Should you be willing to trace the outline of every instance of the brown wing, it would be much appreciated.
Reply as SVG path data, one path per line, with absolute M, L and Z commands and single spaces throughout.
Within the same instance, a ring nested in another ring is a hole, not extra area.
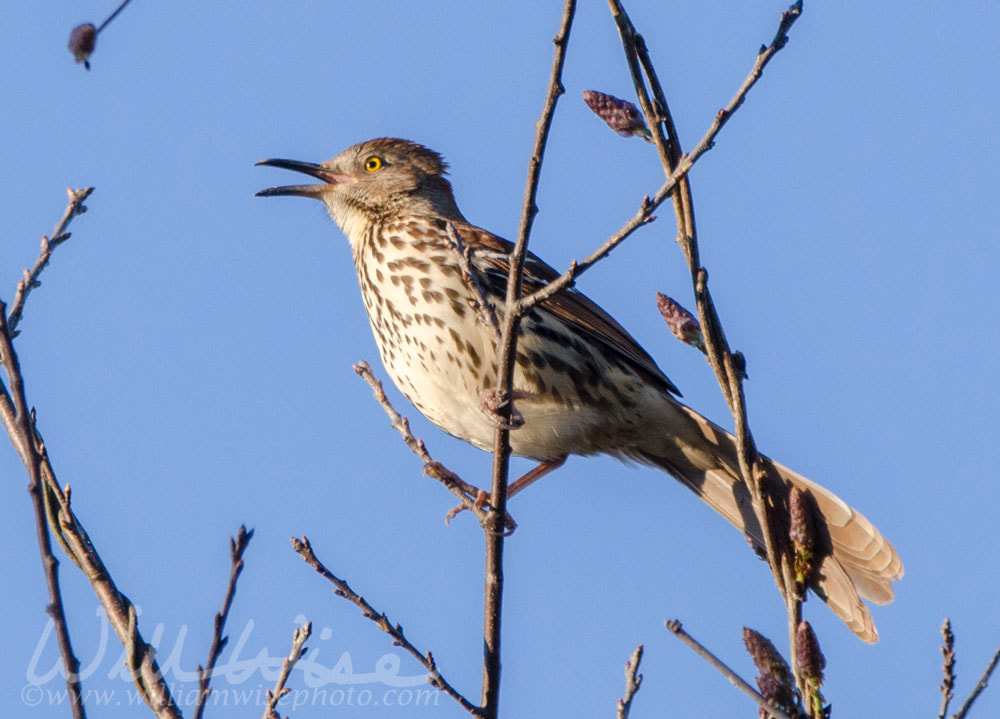
M 659 368 L 653 359 L 621 325 L 595 303 L 576 289 L 570 288 L 555 295 L 540 305 L 580 333 L 599 340 L 652 384 L 680 396 L 680 391 Z M 514 247 L 511 243 L 480 228 L 461 222 L 451 221 L 465 243 L 473 249 L 477 261 L 495 270 L 505 287 L 509 269 L 509 256 Z M 532 253 L 528 251 L 524 266 L 523 289 L 525 294 L 536 291 L 559 276 L 558 272 Z

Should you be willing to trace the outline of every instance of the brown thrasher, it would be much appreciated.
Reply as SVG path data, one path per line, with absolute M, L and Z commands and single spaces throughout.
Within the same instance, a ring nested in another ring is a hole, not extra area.
M 483 296 L 502 315 L 512 244 L 468 223 L 457 208 L 441 155 L 407 140 L 382 138 L 352 146 L 322 165 L 274 158 L 257 163 L 303 172 L 320 180 L 322 184 L 276 187 L 260 191 L 259 196 L 295 195 L 320 199 L 350 242 L 362 295 L 383 363 L 398 389 L 436 426 L 484 450 L 491 450 L 497 421 L 484 405 L 484 396 L 496 386 L 495 331 L 478 317 L 476 306 Z M 660 467 L 685 484 L 724 517 L 761 545 L 761 530 L 747 489 L 740 476 L 734 437 L 672 397 L 678 391 L 653 360 L 617 322 L 582 293 L 569 288 L 535 307 L 523 319 L 518 340 L 514 381 L 516 405 L 524 424 L 509 435 L 513 453 L 541 462 L 516 489 L 563 462 L 568 455 L 608 454 Z M 769 479 L 764 491 L 784 497 L 792 484 L 808 492 L 817 511 L 818 565 L 810 586 L 863 641 L 874 642 L 879 638 L 862 597 L 881 605 L 893 599 L 892 581 L 903 576 L 903 565 L 891 544 L 862 516 L 829 491 L 774 462 L 779 478 Z M 559 275 L 530 252 L 524 267 L 524 292 L 531 293 Z M 466 246 L 475 284 L 464 277 L 454 235 Z

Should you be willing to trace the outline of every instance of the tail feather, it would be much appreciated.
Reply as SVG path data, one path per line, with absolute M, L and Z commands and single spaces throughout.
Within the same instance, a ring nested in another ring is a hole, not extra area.
M 892 581 L 900 579 L 904 572 L 901 560 L 893 547 L 865 517 L 850 507 L 830 491 L 777 463 L 771 462 L 781 480 L 764 489 L 771 494 L 786 495 L 790 485 L 806 491 L 812 497 L 817 513 L 819 567 L 811 582 L 811 588 L 858 637 L 869 643 L 875 643 L 879 637 L 863 598 L 878 604 L 890 603 L 894 596 Z M 749 491 L 741 479 L 735 439 L 727 432 L 687 407 L 671 400 L 667 420 L 670 430 L 656 444 L 646 443 L 627 452 L 630 457 L 666 470 L 691 489 L 731 523 L 763 545 L 763 538 Z

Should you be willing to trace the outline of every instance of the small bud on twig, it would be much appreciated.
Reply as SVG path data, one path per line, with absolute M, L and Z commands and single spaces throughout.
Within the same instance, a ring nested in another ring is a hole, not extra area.
M 821 651 L 815 634 L 808 621 L 801 621 L 798 626 L 796 633 L 796 650 L 800 673 L 803 678 L 816 682 L 817 686 L 822 683 L 825 658 Z
M 813 717 L 822 717 L 826 715 L 823 705 L 824 701 L 820 688 L 822 684 L 825 659 L 820 649 L 816 635 L 807 621 L 801 621 L 798 626 L 796 632 L 796 649 L 797 661 L 800 675 L 805 682 L 806 696 L 805 700 L 809 706 L 809 715 Z
M 797 583 L 804 586 L 809 580 L 814 569 L 815 531 L 813 512 L 810 495 L 797 487 L 792 487 L 789 496 L 790 529 L 789 534 L 794 550 L 794 566 Z
M 751 629 L 744 626 L 743 635 L 744 643 L 759 673 L 757 683 L 761 693 L 767 700 L 790 715 L 796 715 L 796 696 L 793 675 L 788 665 L 772 643 L 762 635 Z M 766 719 L 765 711 L 761 709 L 761 719 Z
M 651 134 L 638 108 L 632 103 L 613 96 L 596 91 L 590 90 L 583 92 L 583 99 L 590 109 L 608 124 L 610 128 L 623 137 L 628 137 L 636 135 L 651 142 Z
M 658 292 L 657 297 L 657 306 L 671 332 L 677 339 L 706 353 L 706 349 L 703 336 L 699 322 L 690 312 L 670 297 Z

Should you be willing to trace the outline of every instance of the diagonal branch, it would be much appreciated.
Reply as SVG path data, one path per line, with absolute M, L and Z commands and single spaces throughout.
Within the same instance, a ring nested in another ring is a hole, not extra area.
M 606 256 L 639 228 L 655 220 L 653 213 L 668 197 L 673 197 L 679 188 L 679 197 L 674 200 L 679 222 L 679 240 L 691 267 L 700 268 L 696 242 L 686 242 L 687 237 L 694 238 L 694 218 L 687 175 L 698 160 L 715 145 L 715 141 L 723 126 L 741 105 L 768 62 L 787 40 L 787 30 L 802 11 L 798 3 L 782 16 L 781 30 L 773 43 L 759 54 L 750 73 L 726 107 L 718 112 L 707 130 L 691 152 L 683 154 L 660 86 L 648 56 L 642 36 L 637 34 L 617 0 L 608 0 L 613 8 L 621 8 L 615 16 L 617 20 L 626 23 L 629 29 L 622 32 L 627 54 L 637 52 L 646 74 L 650 79 L 658 108 L 653 110 L 640 75 L 633 76 L 641 104 L 643 96 L 647 98 L 644 111 L 662 159 L 665 155 L 671 162 L 666 168 L 666 180 L 652 196 L 644 197 L 635 215 L 623 224 L 621 228 L 581 261 L 574 261 L 564 273 L 541 289 L 522 298 L 516 308 L 521 315 L 541 302 L 573 285 L 578 277 Z M 727 381 L 722 388 L 729 403 L 731 385 Z M 717 374 L 725 372 L 723 364 L 713 365 Z M 658 119 L 668 131 L 665 140 Z
M 300 555 L 307 564 L 336 587 L 335 594 L 346 599 L 360 608 L 364 617 L 374 622 L 379 629 L 391 637 L 394 644 L 401 647 L 414 657 L 428 671 L 428 683 L 447 694 L 473 716 L 482 716 L 482 709 L 474 705 L 452 686 L 441 674 L 431 652 L 422 653 L 404 635 L 402 626 L 398 624 L 393 625 L 384 613 L 380 613 L 350 587 L 347 582 L 334 575 L 315 555 L 307 538 L 292 538 L 293 549 Z
M 734 686 L 742 691 L 759 705 L 763 711 L 768 713 L 776 719 L 791 719 L 786 713 L 770 704 L 765 698 L 716 656 L 684 630 L 679 620 L 668 620 L 664 623 L 668 630 L 712 666 L 725 676 Z
M 628 719 L 632 702 L 640 687 L 643 676 L 637 672 L 642 658 L 644 648 L 641 643 L 630 656 L 625 667 L 626 687 L 624 695 L 617 703 L 617 719 Z
M 691 274 L 700 322 L 703 329 L 707 355 L 734 419 L 741 475 L 754 500 L 753 505 L 763 534 L 765 554 L 789 614 L 789 639 L 793 666 L 801 690 L 803 685 L 798 674 L 795 636 L 801 617 L 801 597 L 792 578 L 791 555 L 787 542 L 778 529 L 782 523 L 773 519 L 760 487 L 767 470 L 758 453 L 749 429 L 742 382 L 745 375 L 743 360 L 731 351 L 707 286 L 707 271 L 701 266 L 690 189 L 686 174 L 700 156 L 712 148 L 721 129 L 741 105 L 771 59 L 788 41 L 787 33 L 802 11 L 802 4 L 799 0 L 783 13 L 775 36 L 770 45 L 761 49 L 749 74 L 728 104 L 717 113 L 707 132 L 688 155 L 681 154 L 681 144 L 662 89 L 643 39 L 635 30 L 619 0 L 608 0 L 621 38 L 640 104 L 653 133 L 668 184 L 681 172 L 682 176 L 673 193 L 674 207 L 678 225 L 678 240 L 684 252 Z M 653 107 L 645 86 L 646 79 L 650 84 L 657 106 Z
M 237 581 L 244 567 L 243 556 L 254 533 L 252 529 L 248 531 L 242 524 L 235 538 L 230 540 L 231 564 L 231 572 L 221 611 L 215 615 L 213 638 L 205 668 L 198 666 L 199 690 L 194 713 L 194 719 L 202 719 L 205 704 L 211 691 L 210 683 L 217 660 L 222 650 L 228 642 L 228 637 L 222 635 L 235 594 Z
M 509 463 L 511 452 L 509 427 L 513 416 L 513 379 L 517 340 L 521 316 L 518 311 L 525 257 L 532 224 L 538 209 L 535 201 L 546 144 L 557 100 L 565 92 L 561 80 L 568 42 L 576 7 L 576 0 L 566 0 L 559 29 L 553 40 L 555 46 L 550 78 L 542 112 L 535 126 L 535 136 L 525 188 L 517 240 L 511 253 L 503 325 L 497 353 L 497 414 L 501 421 L 495 434 L 490 502 L 496 512 L 490 516 L 485 533 L 486 550 L 484 604 L 484 650 L 482 696 L 483 715 L 488 719 L 496 719 L 499 710 L 501 618 L 502 614 L 504 523 L 506 510 Z
M 486 512 L 476 504 L 475 499 L 479 490 L 466 482 L 443 465 L 431 458 L 422 440 L 416 438 L 411 432 L 407 418 L 400 415 L 391 405 L 380 380 L 375 377 L 368 363 L 362 359 L 354 368 L 355 372 L 367 382 L 372 389 L 375 400 L 381 405 L 389 417 L 392 427 L 398 431 L 407 447 L 423 462 L 423 472 L 440 482 L 461 501 L 462 506 L 474 513 L 482 526 L 487 520 Z
M 988 682 L 1000 659 L 1000 648 L 998 648 L 989 661 L 983 674 L 977 684 L 957 713 L 953 715 L 952 719 L 965 719 L 973 704 L 980 695 L 982 691 L 986 689 Z
M 56 530 L 62 538 L 63 546 L 91 584 L 125 650 L 132 678 L 140 696 L 160 719 L 180 719 L 181 715 L 155 658 L 155 649 L 145 642 L 137 627 L 137 615 L 134 605 L 117 587 L 86 531 L 72 509 L 70 488 L 62 489 L 56 480 L 43 443 L 39 440 L 38 448 L 42 459 L 45 483 L 54 503 L 52 515 L 57 523 Z
M 469 288 L 473 295 L 473 301 L 479 320 L 494 334 L 494 342 L 498 342 L 501 336 L 501 332 L 495 310 L 488 300 L 487 294 L 470 264 L 471 247 L 465 243 L 453 223 L 447 222 L 447 235 L 451 248 L 455 252 L 463 280 Z
M 61 594 L 58 572 L 59 563 L 53 554 L 48 525 L 45 496 L 46 488 L 43 483 L 40 453 L 35 441 L 34 420 L 33 412 L 29 411 L 18 358 L 13 346 L 9 327 L 6 320 L 6 305 L 0 300 L 0 360 L 11 387 L 10 396 L 3 387 L 4 409 L 3 418 L 12 443 L 20 455 L 29 475 L 29 490 L 34 508 L 36 531 L 50 601 L 46 609 L 53 621 L 65 673 L 68 695 L 75 719 L 84 719 L 85 715 L 82 699 L 78 660 L 73 652 Z
M 0 381 L 0 416 L 12 443 L 28 470 L 36 518 L 37 531 L 50 595 L 49 613 L 54 617 L 60 649 L 67 672 L 67 681 L 75 717 L 83 717 L 83 708 L 79 701 L 78 663 L 72 653 L 58 586 L 57 562 L 52 553 L 48 530 L 52 530 L 69 557 L 87 577 L 125 649 L 133 680 L 142 698 L 161 719 L 178 719 L 180 714 L 155 659 L 153 647 L 146 644 L 138 630 L 134 605 L 117 588 L 86 532 L 71 508 L 69 487 L 64 491 L 57 480 L 44 443 L 37 428 L 33 410 L 29 411 L 19 362 L 13 346 L 6 305 L 0 302 L 0 353 L 11 391 Z M 70 206 L 57 226 L 55 236 L 64 235 L 69 220 L 80 211 L 81 203 L 93 190 L 70 191 Z M 44 246 L 40 260 L 25 282 L 18 309 L 22 310 L 25 299 L 48 259 Z
M 278 702 L 291 690 L 285 685 L 292 670 L 304 653 L 304 645 L 311 634 L 311 622 L 307 622 L 300 627 L 296 627 L 293 632 L 293 643 L 289 655 L 282 661 L 282 668 L 276 681 L 274 689 L 267 689 L 267 700 L 262 719 L 280 719 L 280 715 L 277 711 Z
M 41 285 L 38 278 L 49 262 L 55 248 L 70 238 L 70 233 L 66 231 L 71 221 L 76 215 L 83 214 L 86 210 L 84 202 L 95 189 L 91 187 L 76 190 L 67 188 L 69 202 L 61 218 L 54 228 L 51 238 L 42 235 L 40 252 L 32 268 L 24 271 L 24 277 L 19 281 L 14 301 L 8 314 L 7 323 L 12 339 L 19 334 L 17 328 L 22 316 L 25 302 L 32 289 Z

